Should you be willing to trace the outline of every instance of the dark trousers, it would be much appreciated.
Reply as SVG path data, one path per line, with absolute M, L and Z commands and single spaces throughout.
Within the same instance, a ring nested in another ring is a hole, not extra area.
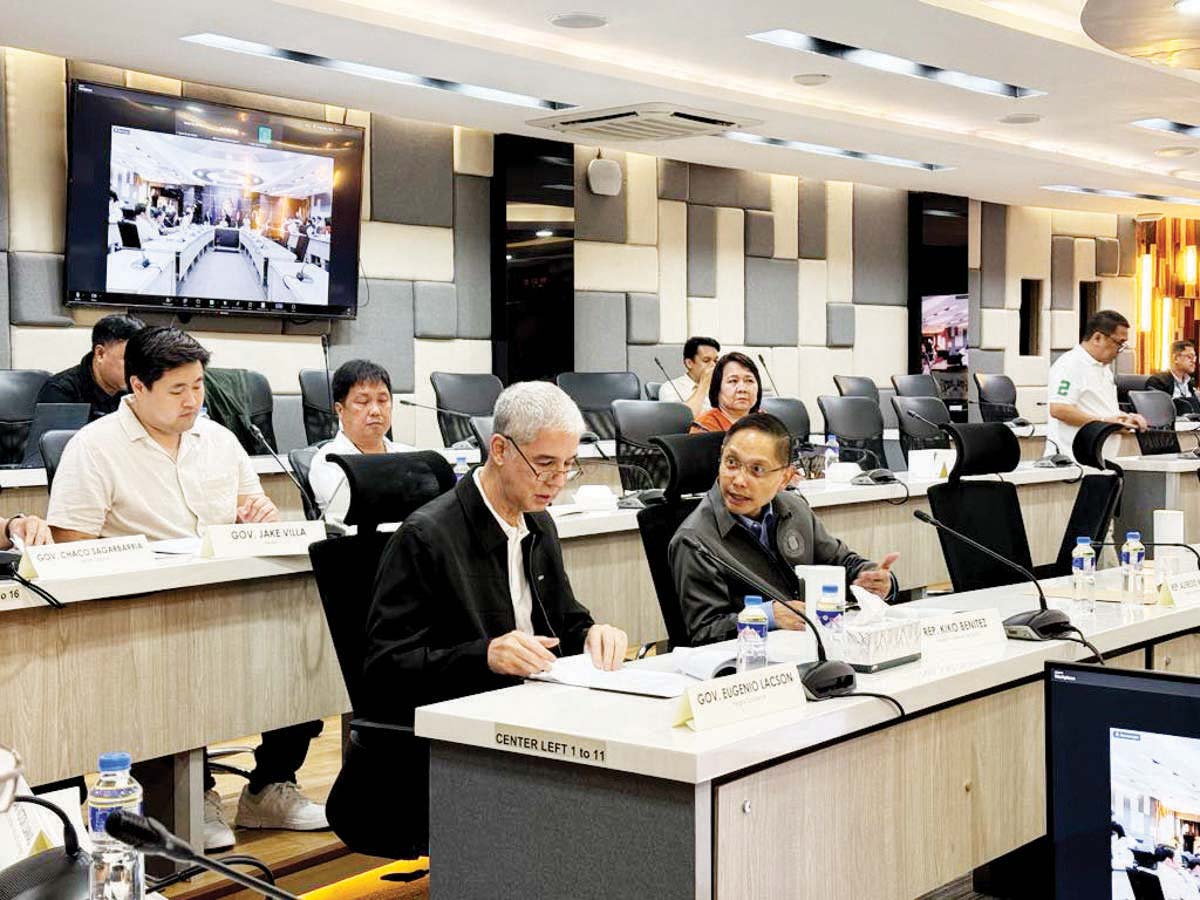
M 295 782 L 297 771 L 304 762 L 311 740 L 320 735 L 323 728 L 323 721 L 317 720 L 262 733 L 262 741 L 254 751 L 255 767 L 250 775 L 249 786 L 252 793 L 257 794 L 270 783 Z M 212 790 L 215 786 L 215 782 L 206 759 L 204 777 L 204 790 Z

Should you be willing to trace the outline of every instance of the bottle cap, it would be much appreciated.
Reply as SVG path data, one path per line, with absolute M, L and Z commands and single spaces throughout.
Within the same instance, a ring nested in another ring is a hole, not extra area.
M 1126 535 L 1126 540 L 1141 540 L 1141 533 L 1138 531 L 1129 531 Z
M 1085 545 L 1085 544 L 1090 546 L 1092 542 L 1090 538 L 1085 536 L 1077 537 L 1077 545 Z
M 100 773 L 122 771 L 130 769 L 131 765 L 131 755 L 127 752 L 109 752 L 101 754 L 98 761 L 98 765 Z
M 744 599 L 744 606 L 761 605 L 763 601 L 762 597 L 757 595 L 747 595 Z

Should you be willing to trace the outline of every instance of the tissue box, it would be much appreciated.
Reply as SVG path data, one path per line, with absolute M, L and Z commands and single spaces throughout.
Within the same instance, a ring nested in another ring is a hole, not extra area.
M 848 616 L 844 632 L 838 636 L 837 657 L 848 663 L 857 671 L 869 673 L 914 661 L 920 658 L 920 625 L 918 620 L 901 620 L 891 619 L 860 626 L 855 625 L 853 617 Z

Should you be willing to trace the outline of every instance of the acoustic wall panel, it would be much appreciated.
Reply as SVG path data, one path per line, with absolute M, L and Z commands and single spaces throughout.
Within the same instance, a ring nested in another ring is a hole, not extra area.
M 826 311 L 828 288 L 827 261 L 802 259 L 798 261 L 798 345 L 825 346 L 827 342 Z
M 635 292 L 626 294 L 627 343 L 632 344 L 654 345 L 660 343 L 660 322 L 659 299 L 657 294 Z
M 453 233 L 451 229 L 369 221 L 362 223 L 360 233 L 360 275 L 369 279 L 454 281 L 454 264 Z
M 1021 416 L 1034 424 L 1042 424 L 1047 421 L 1048 409 L 1037 404 L 1046 401 L 1047 393 L 1045 386 L 1031 386 L 1029 387 L 1017 387 L 1017 400 L 1016 405 Z
M 1080 325 L 1078 316 L 1074 310 L 1052 310 L 1050 314 L 1050 346 L 1051 350 L 1069 350 L 1079 342 L 1079 335 Z M 975 359 L 972 357 L 972 365 Z
M 658 291 L 658 247 L 582 241 L 576 240 L 574 244 L 575 286 L 578 290 L 624 292 L 628 291 L 652 293 Z
M 1136 303 L 1136 286 L 1134 278 L 1121 277 L 1113 278 L 1106 277 L 1100 279 L 1100 291 L 1098 301 L 1100 308 L 1114 310 L 1119 312 L 1132 322 Z
M 182 86 L 182 96 L 211 102 L 262 110 L 323 121 L 326 112 L 324 104 L 308 101 L 285 98 L 247 91 L 196 83 L 184 82 Z
M 981 202 L 977 200 L 968 200 L 968 269 L 979 269 L 981 265 Z
M 303 425 L 303 410 L 301 398 L 297 392 L 292 394 L 273 394 L 272 422 L 277 444 L 277 449 L 280 454 L 285 454 L 291 450 L 307 446 L 307 439 Z
M 393 391 L 397 393 L 412 392 L 414 383 L 414 294 L 412 281 L 359 279 L 359 314 L 354 321 L 335 321 L 331 335 L 330 363 L 333 368 L 352 358 L 368 358 L 385 367 L 391 376 Z M 302 366 L 294 365 L 292 379 L 296 379 L 296 371 Z
M 672 378 L 677 377 L 685 372 L 682 360 L 683 343 L 665 343 L 653 345 L 630 345 L 627 349 L 627 360 L 628 370 L 638 375 L 641 383 L 654 382 L 662 383 L 664 379 L 662 373 L 654 362 L 655 356 L 661 361 Z
M 1105 277 L 1117 277 L 1120 273 L 1120 244 L 1117 239 L 1105 238 L 1096 238 L 1096 254 L 1095 269 L 1097 275 Z
M 1051 309 L 1072 310 L 1077 308 L 1077 284 L 1075 276 L 1075 241 L 1071 237 L 1055 235 L 1052 239 L 1051 250 L 1052 256 Z
M 492 369 L 492 346 L 490 341 L 460 340 L 443 341 L 418 339 L 413 342 L 415 377 L 415 386 L 411 385 L 407 390 L 413 394 L 415 402 L 432 405 L 435 400 L 429 377 L 433 371 L 444 371 L 466 373 L 490 373 Z M 418 409 L 413 411 L 412 444 L 421 447 L 441 447 L 443 443 L 436 421 L 436 415 L 432 410 Z
M 7 117 L 6 82 L 6 49 L 0 46 L 0 257 L 8 247 L 9 233 L 8 197 L 7 178 L 8 180 L 6 121 Z M 3 317 L 0 321 L 7 321 L 7 276 L 2 281 L 5 293 L 2 298 L 3 302 L 0 308 Z
M 970 368 L 973 373 L 982 374 L 1005 374 L 1004 362 L 1006 351 L 1002 350 L 975 350 L 970 353 Z
M 718 208 L 716 212 L 716 283 L 720 328 L 717 334 L 719 339 L 735 343 L 745 343 L 745 260 L 744 240 L 745 234 L 744 211 L 740 209 Z
M 712 336 L 719 340 L 728 340 L 725 336 L 721 334 L 717 298 L 688 297 L 688 335 Z
M 577 290 L 574 295 L 574 369 L 580 372 L 603 372 L 624 371 L 627 365 L 626 342 L 620 338 L 627 333 L 626 310 L 626 297 L 625 293 L 582 291 Z
M 1022 278 L 1043 281 L 1044 299 L 1048 300 L 1051 275 L 1051 210 L 1042 208 L 1012 206 L 1007 208 L 1006 250 L 1005 257 L 1005 308 L 1020 309 Z
M 853 373 L 872 378 L 880 388 L 889 387 L 891 375 L 908 372 L 908 359 L 907 342 L 896 337 L 907 335 L 908 321 L 908 311 L 906 307 L 887 306 L 869 306 L 855 303 L 855 338 L 853 350 Z
M 793 259 L 798 258 L 799 222 L 799 195 L 798 180 L 795 176 L 781 175 L 770 175 L 772 221 L 774 226 L 773 245 L 773 254 L 776 258 Z
M 253 369 L 267 377 L 273 392 L 285 393 L 298 391 L 297 373 L 300 368 L 320 368 L 324 365 L 319 338 L 276 335 L 246 335 L 191 331 L 193 335 L 211 354 L 211 364 L 216 367 L 239 367 Z M 341 362 L 331 362 L 335 367 Z
M 906 306 L 908 301 L 908 195 L 907 191 L 854 184 L 852 216 L 853 256 L 853 301 L 860 304 Z
M 402 404 L 402 400 L 418 402 L 415 393 L 401 394 L 393 394 L 392 421 L 392 439 L 397 442 L 413 446 L 421 446 L 416 441 L 417 415 L 426 411 Z M 429 412 L 435 433 L 437 430 L 435 413 Z M 437 442 L 439 446 L 443 443 L 439 437 Z
M 454 176 L 454 225 L 453 229 L 454 279 L 457 296 L 457 337 L 488 340 L 491 336 L 491 258 L 490 205 L 491 179 L 480 176 L 460 174 Z
M 967 338 L 969 349 L 976 349 L 979 345 L 982 327 L 981 313 L 982 273 L 977 269 L 968 269 L 968 329 Z
M 798 179 L 798 254 L 801 259 L 818 259 L 823 260 L 827 258 L 827 240 L 828 192 L 826 182 L 807 179 Z
M 770 176 L 764 173 L 742 170 L 737 170 L 737 201 L 735 205 L 744 210 L 752 210 L 769 211 L 771 207 L 771 193 Z
M 981 348 L 986 349 L 1002 350 L 1018 347 L 1020 331 L 1019 310 L 984 308 L 981 313 Z
M 657 159 L 647 154 L 627 153 L 625 158 L 626 172 L 626 243 L 652 245 L 658 243 L 657 210 Z
M 31 326 L 13 326 L 8 330 L 11 343 L 11 367 L 21 369 L 43 369 L 53 373 L 77 364 L 90 347 L 90 329 L 78 327 L 72 328 L 58 328 Z
M 78 80 L 118 87 L 125 87 L 125 69 L 81 60 L 67 59 L 67 80 Z
M 797 346 L 778 346 L 771 349 L 770 358 L 771 375 L 773 376 L 778 395 L 784 397 L 797 397 L 800 390 L 799 367 L 799 354 Z
M 413 284 L 414 298 L 414 336 L 420 338 L 430 338 L 451 339 L 456 337 L 458 327 L 457 304 L 455 284 L 447 282 L 436 282 L 418 281 Z
M 1095 239 L 1089 238 L 1076 238 L 1074 242 L 1074 276 L 1076 281 L 1095 281 L 1097 276 L 1096 268 L 1097 252 Z
M 1048 356 L 1021 356 L 1014 352 L 1005 352 L 1005 374 L 1009 376 L 1018 387 L 1044 387 L 1047 383 L 1047 376 L 1049 364 Z
M 667 343 L 677 342 L 682 343 L 688 337 L 687 266 L 687 204 L 682 202 L 662 200 L 657 203 L 658 225 L 658 288 L 660 323 L 660 340 Z
M 66 185 L 66 71 L 64 59 L 57 57 L 10 48 L 5 53 L 5 108 L 7 147 L 8 212 L 9 220 L 8 249 L 16 251 L 62 253 L 65 230 Z
M 826 249 L 828 264 L 828 299 L 833 302 L 852 302 L 854 281 L 853 252 L 853 205 L 854 185 L 846 182 L 827 182 L 826 187 L 827 196 L 826 217 Z M 802 217 L 801 225 L 802 257 L 805 237 L 805 222 Z M 802 216 L 805 210 L 802 204 Z
M 855 313 L 853 304 L 839 303 L 826 303 L 826 344 L 830 347 L 853 347 L 855 343 Z
M 821 395 L 839 396 L 833 380 L 834 374 L 850 374 L 855 373 L 853 351 L 849 349 L 839 349 L 811 347 L 800 347 L 797 352 L 798 362 L 799 397 L 809 411 L 812 430 L 817 433 L 824 433 L 824 424 L 817 400 Z
M 593 193 L 588 186 L 587 169 L 590 162 L 597 158 L 597 148 L 583 145 L 574 145 L 574 194 L 575 240 L 582 240 L 624 243 L 626 239 L 627 197 L 628 181 L 625 154 L 619 151 L 603 151 L 604 158 L 620 165 L 622 176 L 621 192 L 615 196 L 602 196 Z
M 344 107 L 327 104 L 325 106 L 325 121 L 331 123 L 343 123 L 346 121 L 348 110 Z
M 774 216 L 771 212 L 755 211 L 746 211 L 746 257 L 771 258 L 775 256 L 774 247 L 775 231 Z
M 688 201 L 693 204 L 722 207 L 737 207 L 739 202 L 739 184 L 740 174 L 738 170 L 698 164 L 689 164 L 689 190 Z
M 177 97 L 182 96 L 182 81 L 174 78 L 132 71 L 126 71 L 126 87 Z
M 686 233 L 687 247 L 687 294 L 693 297 L 716 297 L 716 210 L 712 207 L 688 204 Z
M 1083 211 L 1055 209 L 1052 215 L 1052 229 L 1054 234 L 1082 237 L 1117 237 L 1117 214 L 1087 212 Z
M 491 177 L 494 171 L 494 138 L 491 132 L 456 125 L 453 130 L 453 166 L 455 174 Z
M 1005 307 L 1006 301 L 1007 227 L 1008 206 L 984 202 L 981 206 L 981 304 L 984 309 Z
M 1132 215 L 1120 215 L 1118 219 L 1118 237 L 1120 249 L 1119 275 L 1125 277 L 1136 275 L 1136 259 L 1137 255 L 1136 234 L 1137 227 L 1136 218 Z
M 371 114 L 367 111 L 348 109 L 345 114 L 345 123 L 364 128 L 364 143 L 363 168 L 361 176 L 362 184 L 362 196 L 360 210 L 360 218 L 365 221 L 372 219 L 371 194 L 371 174 L 372 168 L 371 145 Z
M 5 316 L 0 322 L 0 368 L 11 367 L 11 352 L 10 329 L 7 323 L 7 311 L 9 303 L 8 284 L 8 254 L 0 251 L 0 311 L 5 311 Z
M 745 262 L 745 343 L 755 346 L 768 346 L 779 343 L 781 335 L 793 336 L 798 333 L 798 305 L 796 301 L 798 289 L 798 263 L 794 260 L 780 260 L 768 258 L 746 257 Z
M 32 325 L 68 327 L 75 323 L 63 304 L 65 294 L 63 257 L 58 254 L 22 252 L 10 252 L 8 256 L 8 276 L 10 307 L 10 322 L 15 325 Z
M 450 227 L 453 223 L 453 131 L 451 127 L 375 114 L 372 119 L 371 144 L 372 172 L 371 218 L 376 221 L 404 225 Z

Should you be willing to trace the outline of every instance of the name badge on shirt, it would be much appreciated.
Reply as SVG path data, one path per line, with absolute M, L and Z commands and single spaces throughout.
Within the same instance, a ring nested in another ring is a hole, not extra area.
M 83 576 L 95 576 L 149 569 L 155 565 L 153 555 L 145 535 L 134 535 L 127 537 L 98 539 L 58 544 L 26 547 L 18 571 L 24 578 L 67 578 Z
M 243 558 L 273 556 L 306 555 L 312 543 L 325 539 L 326 535 L 324 523 L 320 521 L 297 521 L 293 522 L 262 523 L 207 526 L 204 530 L 200 555 L 205 558 Z

